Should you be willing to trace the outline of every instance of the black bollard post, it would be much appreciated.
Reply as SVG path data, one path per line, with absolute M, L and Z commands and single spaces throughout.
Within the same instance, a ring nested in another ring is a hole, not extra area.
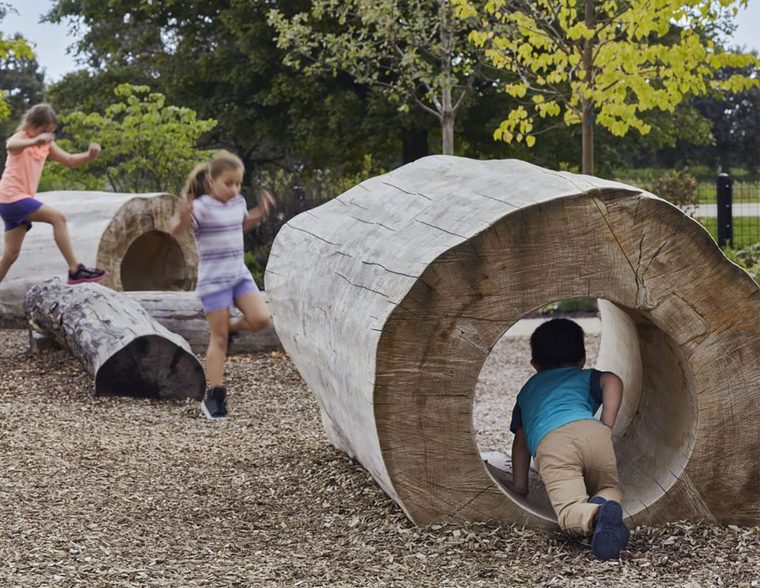
M 721 173 L 717 179 L 717 239 L 718 245 L 722 248 L 728 245 L 733 248 L 732 198 L 733 194 L 733 179 L 729 174 Z

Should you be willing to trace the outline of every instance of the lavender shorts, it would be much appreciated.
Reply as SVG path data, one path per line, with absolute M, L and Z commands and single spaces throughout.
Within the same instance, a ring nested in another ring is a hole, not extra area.
M 33 198 L 24 198 L 11 203 L 0 203 L 0 216 L 4 221 L 5 227 L 5 231 L 9 231 L 25 224 L 28 230 L 31 229 L 32 223 L 27 220 L 27 217 L 38 210 L 44 204 Z
M 242 279 L 233 286 L 218 292 L 205 296 L 201 297 L 201 303 L 206 314 L 231 307 L 236 299 L 250 292 L 260 292 L 253 279 L 250 276 Z

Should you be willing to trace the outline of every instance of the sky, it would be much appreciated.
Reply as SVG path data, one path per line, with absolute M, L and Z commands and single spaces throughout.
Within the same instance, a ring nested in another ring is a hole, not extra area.
M 0 24 L 0 29 L 6 36 L 19 32 L 33 44 L 40 64 L 45 71 L 47 82 L 57 81 L 65 74 L 78 68 L 76 62 L 72 54 L 67 54 L 66 49 L 77 39 L 68 37 L 66 25 L 39 24 L 39 18 L 51 8 L 52 0 L 2 0 L 15 8 L 19 14 L 10 13 Z M 742 9 L 737 18 L 738 28 L 733 38 L 734 44 L 743 46 L 748 49 L 757 49 L 760 53 L 760 0 L 750 0 L 748 8 Z

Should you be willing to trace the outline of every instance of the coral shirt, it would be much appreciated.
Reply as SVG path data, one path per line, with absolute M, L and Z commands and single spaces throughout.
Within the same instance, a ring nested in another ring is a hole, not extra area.
M 29 146 L 16 154 L 8 153 L 5 166 L 0 183 L 0 203 L 11 203 L 26 198 L 32 197 L 36 194 L 44 165 L 50 151 L 50 142 Z M 21 137 L 25 139 L 29 138 L 25 133 L 21 133 Z

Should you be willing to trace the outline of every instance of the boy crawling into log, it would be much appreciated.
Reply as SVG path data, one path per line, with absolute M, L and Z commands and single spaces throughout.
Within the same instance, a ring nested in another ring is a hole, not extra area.
M 592 551 L 597 558 L 604 560 L 617 558 L 629 539 L 629 531 L 622 519 L 621 492 L 611 433 L 622 401 L 623 383 L 614 373 L 583 368 L 586 360 L 583 329 L 574 322 L 566 319 L 553 319 L 539 326 L 532 335 L 530 341 L 532 357 L 531 364 L 537 371 L 519 391 L 510 427 L 515 436 L 512 449 L 513 479 L 506 487 L 518 494 L 527 495 L 530 460 L 533 456 L 562 531 L 575 534 L 592 534 Z M 601 404 L 602 409 L 600 422 L 593 417 Z

